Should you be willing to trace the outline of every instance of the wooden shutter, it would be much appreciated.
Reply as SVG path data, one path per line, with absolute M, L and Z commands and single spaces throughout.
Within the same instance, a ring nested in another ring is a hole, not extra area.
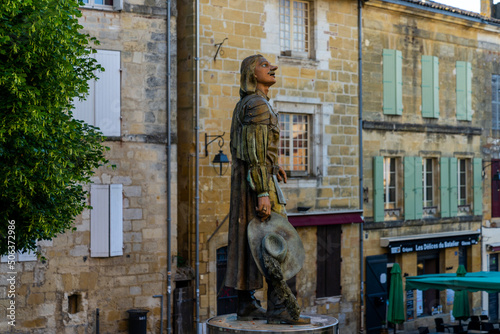
M 123 208 L 122 185 L 120 184 L 110 184 L 110 197 L 109 201 L 110 205 L 109 232 L 110 237 L 109 242 L 110 251 L 110 256 L 119 256 L 123 255 Z
M 439 118 L 439 62 L 437 57 L 431 56 L 422 56 L 422 116 L 429 118 Z
M 494 159 L 496 160 L 492 160 L 491 171 L 490 175 L 491 175 L 490 181 L 491 187 L 491 217 L 500 217 L 500 180 L 494 180 L 495 176 L 500 169 L 500 160 Z
M 383 108 L 384 114 L 395 115 L 401 115 L 403 107 L 402 102 L 402 56 L 400 51 L 384 49 L 383 52 Z
M 415 170 L 414 168 L 415 184 L 415 219 L 419 219 L 422 218 L 423 212 L 423 195 L 422 193 L 423 189 L 422 158 L 420 157 L 415 157 L 414 160 L 415 160 L 414 164 Z
M 404 190 L 405 198 L 404 196 L 405 220 L 416 219 L 421 219 L 423 211 L 422 188 L 422 157 L 404 157 Z
M 461 120 L 465 120 L 472 121 L 472 102 L 471 81 L 472 77 L 471 64 L 468 62 L 460 61 L 456 61 L 456 92 L 457 114 L 457 119 Z
M 492 92 L 492 129 L 499 130 L 500 128 L 500 98 L 499 94 L 500 84 L 500 75 L 496 74 L 492 74 L 492 86 L 491 84 Z
M 75 107 L 73 111 L 73 116 L 75 119 L 82 120 L 86 123 L 91 125 L 95 125 L 95 114 L 94 110 L 95 102 L 95 80 L 91 80 L 87 82 L 89 86 L 88 94 L 85 100 L 81 101 L 77 99 L 73 102 Z M 90 56 L 94 59 L 94 54 Z
M 120 136 L 120 112 L 121 108 L 120 97 L 120 51 L 115 51 L 99 50 L 96 55 L 97 62 L 104 67 L 105 71 L 97 73 L 99 78 L 95 85 L 95 125 L 100 128 L 105 136 Z
M 375 222 L 383 222 L 385 217 L 384 202 L 384 192 L 383 181 L 384 177 L 383 162 L 383 156 L 375 156 L 373 159 L 373 213 Z
M 404 157 L 404 212 L 405 220 L 409 220 L 416 219 L 415 212 L 415 167 L 414 165 L 415 161 L 414 157 Z
M 123 0 L 113 0 L 113 9 L 117 11 L 123 10 Z
M 449 187 L 450 209 L 450 216 L 452 217 L 457 216 L 458 212 L 458 167 L 457 158 L 449 158 Z
M 446 217 L 450 217 L 450 208 L 449 175 L 449 158 L 443 156 L 440 160 L 440 197 L 441 201 L 440 206 L 441 216 L 442 218 Z
M 482 159 L 478 158 L 474 158 L 473 161 L 473 211 L 474 215 L 483 215 L 482 208 L 483 193 L 482 188 Z
M 91 257 L 109 257 L 109 215 L 110 215 L 109 211 L 110 207 L 109 202 L 109 185 L 99 185 L 91 184 L 91 204 L 92 208 L 91 213 L 91 226 L 90 230 L 91 236 Z

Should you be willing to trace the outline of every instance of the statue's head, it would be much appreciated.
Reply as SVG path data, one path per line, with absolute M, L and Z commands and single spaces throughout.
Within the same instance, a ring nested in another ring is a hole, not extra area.
M 257 81 L 254 73 L 257 62 L 260 58 L 263 58 L 263 56 L 259 54 L 253 55 L 246 58 L 242 61 L 240 71 L 241 76 L 240 77 L 240 96 L 243 97 L 250 94 L 254 93 L 256 89 Z

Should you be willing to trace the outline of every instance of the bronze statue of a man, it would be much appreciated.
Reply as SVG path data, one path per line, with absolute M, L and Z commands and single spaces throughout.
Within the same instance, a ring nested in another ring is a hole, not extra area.
M 263 287 L 262 272 L 266 268 L 263 263 L 255 263 L 247 233 L 250 222 L 264 223 L 276 217 L 275 221 L 282 219 L 287 223 L 284 197 L 278 185 L 278 181 L 288 181 L 284 168 L 278 166 L 278 154 L 280 138 L 280 132 L 277 115 L 269 104 L 268 92 L 270 87 L 276 83 L 275 72 L 278 68 L 261 55 L 254 55 L 244 59 L 241 65 L 240 92 L 240 99 L 233 112 L 231 131 L 231 143 L 232 165 L 228 257 L 226 277 L 226 286 L 235 288 L 238 292 L 238 306 L 237 315 L 239 320 L 267 319 L 269 324 L 283 322 L 293 324 L 308 323 L 308 319 L 300 318 L 300 310 L 284 279 L 279 267 L 277 275 L 282 278 L 278 279 L 271 275 L 265 274 L 268 285 L 268 310 L 264 310 L 254 295 L 255 290 Z M 267 244 L 273 246 L 281 237 L 274 234 L 266 236 Z M 271 255 L 267 259 L 277 262 Z M 283 255 L 286 255 L 286 241 L 285 246 Z M 270 253 L 275 252 L 269 248 Z

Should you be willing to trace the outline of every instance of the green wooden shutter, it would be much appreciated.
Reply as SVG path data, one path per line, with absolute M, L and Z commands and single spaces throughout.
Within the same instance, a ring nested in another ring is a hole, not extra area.
M 449 158 L 443 156 L 440 160 L 440 197 L 441 201 L 440 206 L 441 216 L 442 218 L 446 217 L 450 217 L 450 210 L 449 187 Z
M 384 192 L 383 181 L 384 177 L 383 164 L 383 156 L 375 156 L 373 159 L 373 197 L 374 195 L 373 204 L 373 213 L 375 222 L 383 222 L 385 217 L 384 202 Z
M 401 115 L 403 107 L 402 104 L 402 56 L 400 51 L 385 49 L 383 51 L 383 110 L 384 114 L 393 115 Z
M 483 215 L 482 208 L 483 193 L 482 190 L 482 160 L 479 158 L 474 158 L 473 161 L 473 211 L 474 215 Z
M 409 220 L 416 219 L 415 210 L 415 161 L 414 157 L 404 157 L 404 212 L 405 220 Z
M 472 75 L 471 64 L 470 62 L 466 62 L 466 112 L 466 118 L 468 121 L 472 121 Z
M 452 217 L 457 216 L 458 212 L 458 165 L 457 158 L 450 158 L 449 165 L 449 187 L 450 209 L 450 216 Z
M 437 57 L 431 56 L 422 56 L 422 116 L 428 118 L 439 118 L 439 62 Z
M 457 61 L 456 64 L 456 96 L 457 120 L 472 120 L 472 107 L 471 80 L 472 76 L 471 65 L 469 62 Z
M 422 176 L 423 178 L 422 171 L 422 158 L 420 157 L 415 157 L 415 163 L 414 161 L 415 170 L 414 174 L 415 178 L 415 219 L 421 219 L 423 214 L 423 200 L 422 193 L 423 181 Z

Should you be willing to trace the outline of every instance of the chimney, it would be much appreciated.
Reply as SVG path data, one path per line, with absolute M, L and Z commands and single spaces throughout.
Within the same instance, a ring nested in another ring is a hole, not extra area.
M 488 17 L 494 17 L 493 7 L 494 7 L 492 2 L 494 1 L 492 0 L 480 0 L 481 2 L 481 15 Z

